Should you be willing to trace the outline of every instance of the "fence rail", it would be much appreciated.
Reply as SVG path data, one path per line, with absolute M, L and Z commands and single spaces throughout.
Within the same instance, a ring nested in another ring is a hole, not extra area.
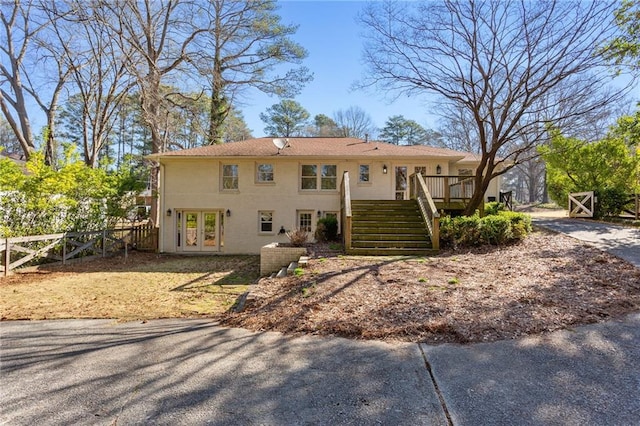
M 629 194 L 628 198 L 624 208 L 619 217 L 627 218 L 631 218 L 636 220 L 640 220 L 640 194 Z
M 16 237 L 0 239 L 0 253 L 2 261 L 0 265 L 0 273 L 5 276 L 11 271 L 28 264 L 44 263 L 48 260 L 64 264 L 68 261 L 75 259 L 93 257 L 105 257 L 110 254 L 124 250 L 126 258 L 129 249 L 156 251 L 158 243 L 158 229 L 150 225 L 141 225 L 128 228 L 108 229 L 99 231 L 77 232 L 72 232 L 34 236 Z

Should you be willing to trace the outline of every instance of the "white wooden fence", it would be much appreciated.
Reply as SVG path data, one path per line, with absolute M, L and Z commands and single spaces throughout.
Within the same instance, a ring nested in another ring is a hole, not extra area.
M 48 260 L 52 262 L 60 262 L 64 264 L 73 259 L 98 257 L 104 257 L 115 252 L 124 251 L 126 259 L 128 249 L 133 248 L 144 250 L 157 250 L 157 229 L 149 225 L 136 226 L 136 227 L 86 232 L 73 232 L 33 236 L 6 238 L 0 239 L 0 253 L 2 261 L 0 265 L 0 273 L 5 276 L 11 271 L 26 264 L 32 264 L 37 261 L 44 263 Z
M 593 217 L 594 213 L 595 199 L 593 190 L 588 192 L 572 193 L 568 195 L 569 201 L 569 217 L 585 217 L 589 218 Z

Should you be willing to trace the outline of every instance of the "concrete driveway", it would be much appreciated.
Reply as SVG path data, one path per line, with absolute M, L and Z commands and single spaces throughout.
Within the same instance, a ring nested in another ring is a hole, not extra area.
M 428 345 L 405 343 L 392 344 L 310 336 L 288 338 L 278 333 L 259 333 L 220 327 L 207 320 L 157 320 L 144 323 L 116 323 L 106 320 L 17 321 L 0 323 L 0 423 L 8 425 L 128 425 L 135 424 L 170 425 L 407 425 L 632 425 L 640 422 L 640 313 L 624 319 L 525 339 L 473 345 Z
M 602 250 L 606 251 L 628 261 L 640 269 L 640 229 L 582 219 L 557 218 L 533 217 L 533 223 L 548 229 L 565 234 L 576 239 L 586 242 Z

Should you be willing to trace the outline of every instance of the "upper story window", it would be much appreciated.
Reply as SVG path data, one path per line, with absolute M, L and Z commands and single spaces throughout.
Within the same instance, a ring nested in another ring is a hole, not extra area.
M 326 190 L 337 190 L 337 165 L 323 165 L 322 168 L 321 185 L 321 189 Z
M 301 189 L 306 190 L 313 190 L 317 189 L 317 165 L 302 165 L 301 170 Z
M 256 164 L 256 183 L 274 183 L 274 165 L 269 163 Z
M 319 189 L 324 190 L 337 190 L 337 165 L 327 165 L 303 164 L 301 167 L 301 183 L 300 188 L 303 190 L 315 190 Z
M 367 165 L 360 165 L 359 167 L 358 182 L 361 183 L 370 183 L 370 167 L 367 163 Z
M 238 190 L 238 165 L 226 164 L 222 166 L 222 190 Z

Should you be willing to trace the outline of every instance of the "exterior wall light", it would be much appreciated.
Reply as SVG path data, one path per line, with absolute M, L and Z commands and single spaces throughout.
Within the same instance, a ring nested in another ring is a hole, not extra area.
M 231 212 L 228 208 L 226 211 L 226 216 L 229 217 L 231 216 Z
M 383 174 L 387 174 L 388 170 L 386 165 L 387 164 L 383 165 L 383 170 L 382 168 Z
M 172 215 L 172 209 L 168 209 L 166 212 L 166 215 L 169 217 L 173 216 Z
M 442 173 L 442 169 L 440 165 L 438 164 L 436 167 L 436 174 L 439 175 Z

